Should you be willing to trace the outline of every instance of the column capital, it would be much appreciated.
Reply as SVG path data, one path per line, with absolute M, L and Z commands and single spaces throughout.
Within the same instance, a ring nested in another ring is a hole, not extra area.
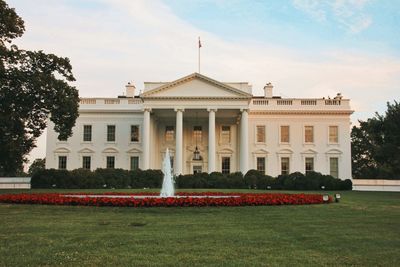
M 144 112 L 146 111 L 151 112 L 152 110 L 152 108 L 148 107 L 146 107 L 141 110 Z
M 207 111 L 210 112 L 217 112 L 218 109 L 216 108 L 207 108 Z
M 180 112 L 178 111 L 183 112 L 186 110 L 183 108 L 174 108 L 175 113 L 176 112 Z
M 240 112 L 244 113 L 242 112 L 247 112 L 248 113 L 249 112 L 249 108 L 242 108 L 241 107 Z

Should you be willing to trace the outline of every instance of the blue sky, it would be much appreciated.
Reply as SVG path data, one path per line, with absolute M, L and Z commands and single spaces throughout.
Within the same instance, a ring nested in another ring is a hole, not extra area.
M 132 81 L 140 91 L 144 81 L 171 81 L 197 71 L 197 38 L 201 35 L 202 73 L 221 81 L 247 81 L 253 85 L 253 94 L 260 95 L 266 82 L 273 82 L 275 95 L 298 98 L 335 96 L 340 91 L 345 98 L 350 98 L 352 107 L 356 111 L 352 116 L 353 124 L 373 116 L 375 111 L 384 112 L 387 101 L 400 100 L 400 0 L 385 1 L 371 0 L 273 0 L 269 1 L 219 0 L 142 0 L 6 0 L 26 22 L 26 34 L 15 42 L 24 49 L 41 50 L 70 58 L 76 80 L 75 85 L 82 97 L 113 97 L 122 93 L 127 82 Z M 32 157 L 43 157 L 45 149 L 45 135 L 38 141 L 38 148 L 32 152 Z

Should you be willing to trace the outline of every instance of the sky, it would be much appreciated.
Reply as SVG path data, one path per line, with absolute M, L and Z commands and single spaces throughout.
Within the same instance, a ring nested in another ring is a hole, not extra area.
M 114 97 L 123 93 L 127 82 L 134 83 L 139 90 L 143 90 L 143 81 L 171 81 L 197 71 L 198 61 L 198 37 L 201 37 L 201 73 L 222 82 L 245 81 L 253 84 L 253 95 L 263 95 L 263 85 L 270 81 L 274 86 L 274 95 L 298 98 L 317 98 L 335 96 L 339 91 L 346 98 L 350 98 L 352 107 L 355 111 L 351 118 L 353 124 L 373 116 L 375 112 L 384 113 L 388 101 L 392 102 L 400 99 L 400 0 L 272 0 L 268 1 L 226 0 L 70 0 L 6 0 L 25 21 L 26 33 L 14 42 L 22 49 L 39 50 L 70 58 L 76 80 L 72 85 L 78 88 L 81 97 Z M 37 147 L 30 153 L 30 159 L 45 157 L 45 133 L 38 140 Z

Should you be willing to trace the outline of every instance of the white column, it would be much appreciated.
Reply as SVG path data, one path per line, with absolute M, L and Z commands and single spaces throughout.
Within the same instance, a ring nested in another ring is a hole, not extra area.
M 240 126 L 241 130 L 240 131 L 240 170 L 244 176 L 247 173 L 248 169 L 248 150 L 249 152 L 248 143 L 248 110 L 243 108 L 242 112 Z
M 215 115 L 216 109 L 208 109 L 209 113 L 209 122 L 208 141 L 208 173 L 214 172 L 216 170 L 215 165 L 215 142 L 216 144 L 215 137 Z
M 184 109 L 175 109 L 176 113 L 176 141 L 175 162 L 174 171 L 176 175 L 178 175 L 183 174 L 183 170 L 182 166 L 183 162 L 183 113 Z
M 142 162 L 143 160 L 142 168 L 145 170 L 150 168 L 150 113 L 151 109 L 145 107 L 144 112 L 143 131 L 143 137 L 142 135 L 143 145 L 143 157 Z

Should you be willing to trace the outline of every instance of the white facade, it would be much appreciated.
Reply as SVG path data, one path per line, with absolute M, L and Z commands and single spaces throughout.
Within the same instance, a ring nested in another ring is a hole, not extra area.
M 91 169 L 111 167 L 129 169 L 138 167 L 142 169 L 160 169 L 166 148 L 173 154 L 173 166 L 175 174 L 188 174 L 197 171 L 209 172 L 216 171 L 233 172 L 240 171 L 245 173 L 250 169 L 259 169 L 272 176 L 276 176 L 284 172 L 306 172 L 306 168 L 326 174 L 332 174 L 342 179 L 351 179 L 350 128 L 350 116 L 352 112 L 348 99 L 344 99 L 339 95 L 333 99 L 292 99 L 273 97 L 271 84 L 265 85 L 265 95 L 256 97 L 251 94 L 251 86 L 247 83 L 222 83 L 200 74 L 195 73 L 172 82 L 145 83 L 145 91 L 139 96 L 133 97 L 135 89 L 134 85 L 127 84 L 127 98 L 83 98 L 80 102 L 80 115 L 73 130 L 73 136 L 65 141 L 59 141 L 51 123 L 48 128 L 46 158 L 46 168 L 60 168 L 73 169 L 85 167 Z M 196 145 L 202 160 L 193 159 Z M 139 135 L 137 139 L 136 128 Z

